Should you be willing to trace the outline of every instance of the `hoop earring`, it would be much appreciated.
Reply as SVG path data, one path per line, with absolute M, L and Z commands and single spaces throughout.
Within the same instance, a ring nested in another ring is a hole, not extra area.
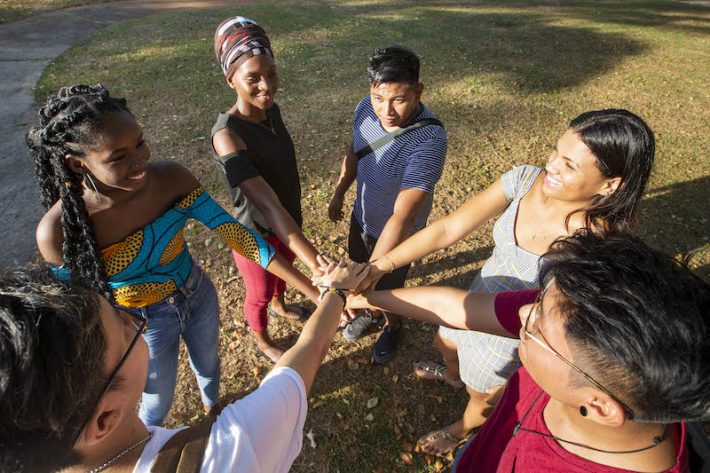
M 90 173 L 87 172 L 85 175 L 85 182 L 86 180 L 88 186 L 93 190 L 97 203 L 102 201 L 101 200 L 101 196 L 98 191 L 95 183 Z
M 587 408 L 584 406 L 580 406 L 579 411 L 581 416 L 586 417 L 588 414 Z

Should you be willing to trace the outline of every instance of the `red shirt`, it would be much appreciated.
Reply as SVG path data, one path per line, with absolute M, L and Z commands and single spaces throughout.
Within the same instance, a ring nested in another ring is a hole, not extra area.
M 543 419 L 543 411 L 550 398 L 534 381 L 522 366 L 510 379 L 498 405 L 463 453 L 456 471 L 460 473 L 540 473 L 620 473 L 628 471 L 591 462 L 565 450 L 553 439 L 522 431 L 513 436 L 514 427 L 525 417 L 522 427 L 546 434 L 551 434 Z M 537 291 L 529 290 L 498 294 L 495 303 L 496 314 L 502 326 L 511 333 L 518 335 L 521 325 L 517 310 L 522 306 L 533 302 Z M 673 473 L 684 473 L 689 471 L 685 423 L 675 426 L 680 429 L 680 442 L 676 465 L 666 472 Z

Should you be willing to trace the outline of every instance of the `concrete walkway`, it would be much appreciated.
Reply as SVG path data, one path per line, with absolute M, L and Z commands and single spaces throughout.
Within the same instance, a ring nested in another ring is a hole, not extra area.
M 34 102 L 33 89 L 47 65 L 58 56 L 91 34 L 115 22 L 168 11 L 212 8 L 245 2 L 234 0 L 183 1 L 179 0 L 133 0 L 78 7 L 48 12 L 15 22 L 0 25 L 0 125 L 0 227 L 0 268 L 28 262 L 36 252 L 34 229 L 43 212 L 24 138 L 27 128 L 35 122 L 37 108 Z

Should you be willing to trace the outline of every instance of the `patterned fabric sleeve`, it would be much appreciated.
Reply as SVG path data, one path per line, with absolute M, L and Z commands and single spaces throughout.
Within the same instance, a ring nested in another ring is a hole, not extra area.
M 233 250 L 266 269 L 275 253 L 275 249 L 258 234 L 248 229 L 230 215 L 210 197 L 203 187 L 199 186 L 179 202 L 176 207 L 184 210 L 188 216 L 197 220 L 219 235 Z
M 504 192 L 508 200 L 512 201 L 519 197 L 523 193 L 527 192 L 529 179 L 534 175 L 536 178 L 541 169 L 530 165 L 523 165 L 515 167 L 501 176 Z

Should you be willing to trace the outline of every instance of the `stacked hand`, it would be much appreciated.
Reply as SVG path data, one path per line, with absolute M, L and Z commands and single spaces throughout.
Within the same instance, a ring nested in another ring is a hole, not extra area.
M 320 275 L 318 275 L 314 272 L 313 280 L 315 285 L 339 288 L 351 292 L 362 285 L 362 282 L 369 273 L 370 267 L 369 263 L 348 263 L 344 262 L 334 263 L 319 254 L 318 258 Z

